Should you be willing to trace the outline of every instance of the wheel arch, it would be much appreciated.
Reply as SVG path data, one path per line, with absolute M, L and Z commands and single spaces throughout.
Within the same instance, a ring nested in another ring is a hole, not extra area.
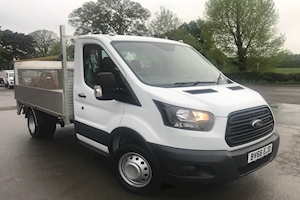
M 29 118 L 28 117 L 29 112 L 32 112 L 35 120 L 35 124 L 37 127 L 37 119 L 36 112 L 34 108 L 30 107 L 27 106 L 25 109 L 25 118 Z
M 113 156 L 116 150 L 122 145 L 130 143 L 137 144 L 143 147 L 149 154 L 152 158 L 155 163 L 156 167 L 158 167 L 157 161 L 155 156 L 148 143 L 139 133 L 134 130 L 130 128 L 124 127 L 117 127 L 111 134 L 111 138 L 110 145 L 108 146 L 110 154 Z

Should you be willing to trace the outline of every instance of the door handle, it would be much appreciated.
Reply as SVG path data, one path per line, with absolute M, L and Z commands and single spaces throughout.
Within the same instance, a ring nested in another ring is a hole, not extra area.
M 83 93 L 81 93 L 77 95 L 81 98 L 86 98 L 86 95 Z

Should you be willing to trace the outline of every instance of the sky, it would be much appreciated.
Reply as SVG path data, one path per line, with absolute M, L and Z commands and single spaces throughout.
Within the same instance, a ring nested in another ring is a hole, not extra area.
M 27 34 L 34 31 L 42 29 L 50 30 L 59 33 L 59 25 L 65 25 L 67 34 L 71 35 L 74 33 L 75 29 L 68 25 L 68 15 L 75 9 L 81 7 L 84 2 L 91 1 L 89 0 L 0 0 L 0 22 L 1 30 L 4 30 L 8 29 L 12 31 Z M 285 34 L 286 40 L 284 48 L 289 50 L 295 54 L 300 54 L 300 27 L 299 23 L 300 19 L 300 0 L 274 0 L 276 7 L 278 10 L 280 17 L 278 25 L 278 33 Z M 159 6 L 163 6 L 177 14 L 180 19 L 184 22 L 188 22 L 199 18 L 203 18 L 204 7 L 206 0 L 132 0 L 140 3 L 144 7 L 150 10 L 153 18 L 155 12 L 159 11 Z

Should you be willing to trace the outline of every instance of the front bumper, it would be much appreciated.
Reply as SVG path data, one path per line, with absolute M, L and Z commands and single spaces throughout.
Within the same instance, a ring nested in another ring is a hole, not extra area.
M 278 151 L 280 138 L 278 134 L 274 133 L 273 135 L 263 141 L 251 146 L 241 149 L 233 151 L 218 151 L 190 150 L 173 148 L 154 144 L 149 144 L 152 151 L 156 158 L 163 181 L 174 183 L 191 182 L 219 182 L 235 180 L 240 178 L 262 167 L 274 159 Z M 265 146 L 271 143 L 273 144 L 272 152 L 264 157 L 249 164 L 248 163 L 248 153 Z

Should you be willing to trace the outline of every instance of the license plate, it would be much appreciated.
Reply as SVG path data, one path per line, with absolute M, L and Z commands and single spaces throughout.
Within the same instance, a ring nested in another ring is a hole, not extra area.
M 271 153 L 272 151 L 272 144 L 270 144 L 254 151 L 250 152 L 248 155 L 248 163 L 250 163 L 262 158 L 267 155 Z

